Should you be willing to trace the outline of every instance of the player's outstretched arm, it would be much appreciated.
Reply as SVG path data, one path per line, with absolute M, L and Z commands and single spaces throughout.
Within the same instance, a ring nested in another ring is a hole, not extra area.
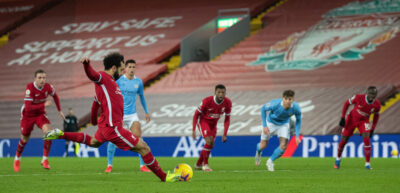
M 83 64 L 85 72 L 88 78 L 93 81 L 99 83 L 101 79 L 101 74 L 97 72 L 91 67 L 89 58 L 86 57 L 81 59 L 81 63 Z

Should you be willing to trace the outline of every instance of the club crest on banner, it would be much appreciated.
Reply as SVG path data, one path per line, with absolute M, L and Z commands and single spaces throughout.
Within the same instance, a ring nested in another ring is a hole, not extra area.
M 400 0 L 375 0 L 377 1 L 357 2 L 353 2 L 339 8 L 334 9 L 322 16 L 323 19 L 306 31 L 298 32 L 291 35 L 284 40 L 278 42 L 271 46 L 269 52 L 259 55 L 257 60 L 246 64 L 250 66 L 259 65 L 265 65 L 265 70 L 270 71 L 297 70 L 312 70 L 333 63 L 337 64 L 343 61 L 361 60 L 365 54 L 372 52 L 380 45 L 395 37 L 400 25 Z

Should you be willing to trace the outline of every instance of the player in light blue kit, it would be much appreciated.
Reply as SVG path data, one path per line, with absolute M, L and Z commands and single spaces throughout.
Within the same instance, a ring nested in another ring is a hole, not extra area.
M 129 128 L 134 135 L 141 138 L 141 126 L 136 110 L 136 98 L 139 94 L 142 106 L 145 112 L 146 123 L 150 122 L 150 117 L 148 111 L 144 94 L 144 88 L 143 83 L 141 79 L 135 76 L 136 64 L 134 60 L 131 59 L 126 61 L 125 66 L 125 71 L 124 75 L 120 77 L 117 81 L 118 86 L 119 86 L 122 93 L 124 102 L 124 107 L 123 126 L 126 130 Z M 112 172 L 112 165 L 116 147 L 113 143 L 109 142 L 108 144 L 107 151 L 108 165 L 105 172 Z M 139 153 L 140 167 L 140 171 L 145 172 L 151 172 L 145 165 L 142 158 Z
M 274 171 L 274 161 L 283 155 L 283 154 L 286 149 L 290 135 L 290 119 L 293 114 L 296 118 L 296 123 L 295 127 L 296 135 L 296 144 L 299 144 L 301 141 L 299 135 L 300 135 L 301 119 L 301 111 L 300 107 L 298 103 L 294 102 L 294 97 L 295 93 L 291 90 L 287 90 L 283 92 L 283 99 L 274 99 L 264 105 L 261 110 L 261 117 L 263 126 L 263 130 L 261 134 L 261 141 L 257 145 L 257 149 L 255 159 L 255 163 L 257 166 L 260 165 L 262 151 L 266 148 L 272 133 L 276 132 L 279 138 L 280 146 L 276 148 L 271 156 L 266 163 L 266 165 L 269 171 Z M 267 111 L 271 112 L 266 116 Z

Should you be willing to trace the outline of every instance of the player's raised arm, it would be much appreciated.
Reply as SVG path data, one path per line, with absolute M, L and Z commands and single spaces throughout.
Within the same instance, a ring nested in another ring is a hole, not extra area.
M 102 78 L 100 73 L 97 72 L 91 67 L 89 58 L 86 57 L 81 59 L 81 63 L 83 64 L 85 72 L 88 78 L 93 81 L 97 83 L 100 83 L 101 79 Z

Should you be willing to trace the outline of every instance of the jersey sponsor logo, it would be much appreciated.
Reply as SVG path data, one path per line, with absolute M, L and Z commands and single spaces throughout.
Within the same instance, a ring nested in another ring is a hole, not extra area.
M 270 51 L 258 56 L 257 60 L 246 64 L 250 66 L 257 65 L 265 65 L 266 71 L 301 70 L 310 70 L 325 66 L 329 64 L 345 61 L 360 60 L 364 58 L 362 55 L 375 51 L 376 47 L 394 38 L 399 30 L 398 24 L 400 17 L 393 13 L 400 12 L 400 0 L 388 0 L 384 1 L 371 1 L 361 2 L 355 1 L 341 7 L 331 10 L 322 17 L 321 21 L 307 30 L 292 34 L 284 40 L 278 42 L 270 47 Z
M 358 108 L 362 108 L 363 106 L 362 105 L 358 105 Z
M 35 97 L 37 97 L 41 94 L 35 94 Z
M 134 84 L 134 88 L 138 89 L 137 88 L 140 86 L 138 84 Z
M 211 118 L 216 118 L 214 119 L 220 118 L 220 114 L 218 114 L 210 113 L 209 116 Z
M 375 109 L 373 107 L 371 110 L 371 113 L 375 111 Z
M 213 109 L 214 108 L 209 108 L 208 111 L 212 111 Z
M 224 112 L 225 111 L 225 107 L 222 107 L 221 111 Z

